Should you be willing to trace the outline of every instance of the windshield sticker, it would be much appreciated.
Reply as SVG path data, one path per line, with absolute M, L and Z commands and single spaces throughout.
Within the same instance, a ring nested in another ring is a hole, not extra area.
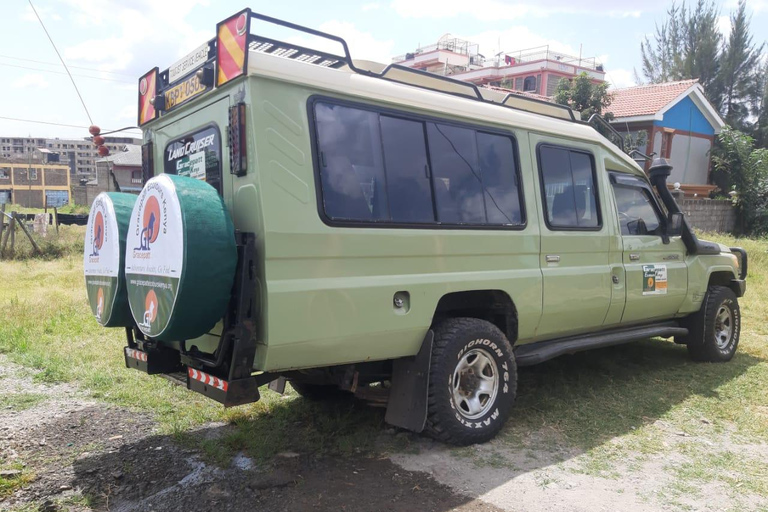
M 643 265 L 643 295 L 665 295 L 667 292 L 667 269 L 666 265 Z
M 221 193 L 221 142 L 218 129 L 214 126 L 208 126 L 195 132 L 173 140 L 166 146 L 164 154 L 164 173 L 191 177 L 209 183 Z

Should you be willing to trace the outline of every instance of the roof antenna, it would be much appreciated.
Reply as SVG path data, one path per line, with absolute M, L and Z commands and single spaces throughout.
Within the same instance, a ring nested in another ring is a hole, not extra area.
M 72 83 L 89 120 L 92 126 L 93 125 L 93 121 L 77 86 L 67 66 L 39 15 L 32 2 L 32 0 L 28 0 L 29 4 L 42 27 L 51 44 L 65 69 Z

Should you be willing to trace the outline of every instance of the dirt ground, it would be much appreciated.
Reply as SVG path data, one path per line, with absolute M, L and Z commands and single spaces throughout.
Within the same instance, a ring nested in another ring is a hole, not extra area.
M 197 453 L 176 443 L 171 437 L 157 434 L 151 417 L 92 401 L 70 385 L 51 386 L 34 383 L 30 371 L 9 362 L 0 355 L 0 396 L 36 397 L 37 404 L 23 410 L 13 405 L 0 410 L 0 464 L 24 463 L 21 475 L 32 477 L 32 481 L 0 501 L 0 510 L 38 510 L 43 512 L 101 510 L 120 512 L 139 511 L 178 511 L 241 510 L 290 511 L 307 510 L 496 512 L 501 509 L 450 490 L 425 473 L 404 470 L 386 458 L 317 458 L 295 453 L 282 453 L 266 467 L 242 455 L 235 457 L 230 467 L 222 468 L 206 464 Z M 209 425 L 194 434 L 214 439 L 226 429 L 226 425 Z

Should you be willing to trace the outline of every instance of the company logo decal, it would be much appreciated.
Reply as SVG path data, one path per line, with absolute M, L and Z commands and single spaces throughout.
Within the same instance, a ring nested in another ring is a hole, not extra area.
M 105 231 L 104 217 L 101 211 L 97 211 L 92 228 L 92 248 L 91 257 L 98 257 L 104 242 L 104 229 Z
M 158 307 L 159 306 L 157 297 L 154 290 L 150 289 L 145 299 L 145 311 L 143 317 L 142 326 L 148 329 L 151 327 L 152 322 L 154 322 L 157 317 Z
M 104 307 L 104 291 L 102 287 L 99 287 L 97 294 L 97 302 L 96 313 L 95 318 L 96 316 L 97 321 L 100 321 L 103 313 Z
M 157 239 L 160 231 L 159 227 L 160 221 L 160 206 L 156 196 L 149 196 L 144 206 L 144 210 L 142 220 L 142 227 L 139 238 L 140 242 L 140 246 L 134 249 L 137 251 L 150 251 L 150 244 L 154 243 Z

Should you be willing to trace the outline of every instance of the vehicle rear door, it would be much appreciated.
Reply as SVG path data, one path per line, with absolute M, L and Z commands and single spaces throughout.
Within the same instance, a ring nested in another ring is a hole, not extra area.
M 667 237 L 666 232 L 666 221 L 661 209 L 649 185 L 640 178 L 621 173 L 611 173 L 610 178 L 618 212 L 623 245 L 623 259 L 626 277 L 626 303 L 621 323 L 636 323 L 672 317 L 676 314 L 686 296 L 688 276 L 687 266 L 685 260 L 686 250 L 681 237 Z
M 543 312 L 536 334 L 537 339 L 587 332 L 602 327 L 611 304 L 612 290 L 612 268 L 610 264 L 610 243 L 609 230 L 601 210 L 600 185 L 605 178 L 596 166 L 596 159 L 590 146 L 531 135 L 535 147 L 539 173 L 538 184 L 541 216 L 543 221 L 540 259 L 543 281 Z

